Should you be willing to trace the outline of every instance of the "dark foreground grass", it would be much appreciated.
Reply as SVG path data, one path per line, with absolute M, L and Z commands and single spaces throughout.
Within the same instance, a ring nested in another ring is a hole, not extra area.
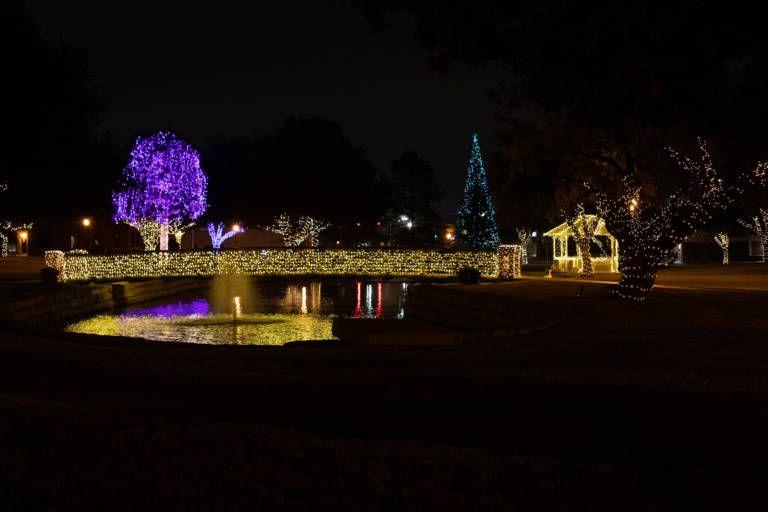
M 559 293 L 541 289 L 542 305 L 568 311 L 566 321 L 555 328 L 516 338 L 475 339 L 476 345 L 432 349 L 323 347 L 206 347 L 69 336 L 0 335 L 0 502 L 7 509 L 264 509 L 461 510 L 472 509 L 563 510 L 586 509 L 621 510 L 738 509 L 761 508 L 768 465 L 768 357 L 765 294 L 664 291 L 642 306 L 629 308 L 605 298 L 605 287 L 590 287 L 574 299 L 580 285 L 565 283 Z M 483 288 L 479 293 L 515 300 L 515 290 Z M 518 290 L 534 301 L 540 283 L 530 283 Z

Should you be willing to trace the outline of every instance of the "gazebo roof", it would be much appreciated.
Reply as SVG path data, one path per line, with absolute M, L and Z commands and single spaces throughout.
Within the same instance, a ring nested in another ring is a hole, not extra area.
M 565 236 L 571 236 L 572 234 L 567 222 L 563 222 L 563 223 L 552 229 L 544 233 L 543 236 L 557 238 Z M 606 228 L 604 220 L 598 218 L 598 225 L 594 235 L 605 236 L 612 236 Z M 598 217 L 592 214 L 586 214 L 575 221 L 577 225 L 583 222 L 585 218 L 590 221 Z

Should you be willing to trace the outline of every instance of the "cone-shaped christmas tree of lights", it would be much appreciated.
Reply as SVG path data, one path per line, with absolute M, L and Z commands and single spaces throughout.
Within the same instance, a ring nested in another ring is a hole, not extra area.
M 497 249 L 500 243 L 499 235 L 495 219 L 495 212 L 491 196 L 488 189 L 488 185 L 477 134 L 473 134 L 473 140 L 471 154 L 468 167 L 463 199 L 458 212 L 457 223 L 457 239 L 462 243 L 476 249 Z

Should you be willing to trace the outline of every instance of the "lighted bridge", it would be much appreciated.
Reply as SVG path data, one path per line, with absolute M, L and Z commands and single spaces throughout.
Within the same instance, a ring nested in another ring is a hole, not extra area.
M 485 277 L 515 278 L 520 276 L 520 247 L 516 245 L 503 245 L 496 251 L 432 250 L 428 249 L 249 249 L 226 251 L 150 252 L 110 255 L 69 254 L 59 251 L 46 251 L 45 256 L 46 266 L 59 269 L 61 281 L 118 280 L 136 278 L 180 277 L 199 277 L 228 274 L 264 276 L 317 275 L 337 275 L 431 277 L 455 275 L 462 267 L 476 268 Z

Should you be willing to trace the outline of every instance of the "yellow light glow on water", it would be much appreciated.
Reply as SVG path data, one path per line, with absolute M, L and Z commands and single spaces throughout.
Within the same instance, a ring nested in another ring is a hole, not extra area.
M 306 314 L 308 313 L 307 302 L 307 288 L 306 286 L 302 286 L 301 291 L 301 312 L 302 314 Z
M 335 339 L 332 333 L 332 317 L 311 314 L 303 315 L 287 314 L 241 314 L 236 324 L 230 314 L 219 314 L 202 317 L 181 316 L 171 317 L 156 317 L 152 316 L 124 317 L 117 315 L 100 315 L 68 325 L 65 330 L 69 332 L 141 338 L 150 340 L 210 344 L 282 345 L 289 341 L 306 340 L 328 340 Z

